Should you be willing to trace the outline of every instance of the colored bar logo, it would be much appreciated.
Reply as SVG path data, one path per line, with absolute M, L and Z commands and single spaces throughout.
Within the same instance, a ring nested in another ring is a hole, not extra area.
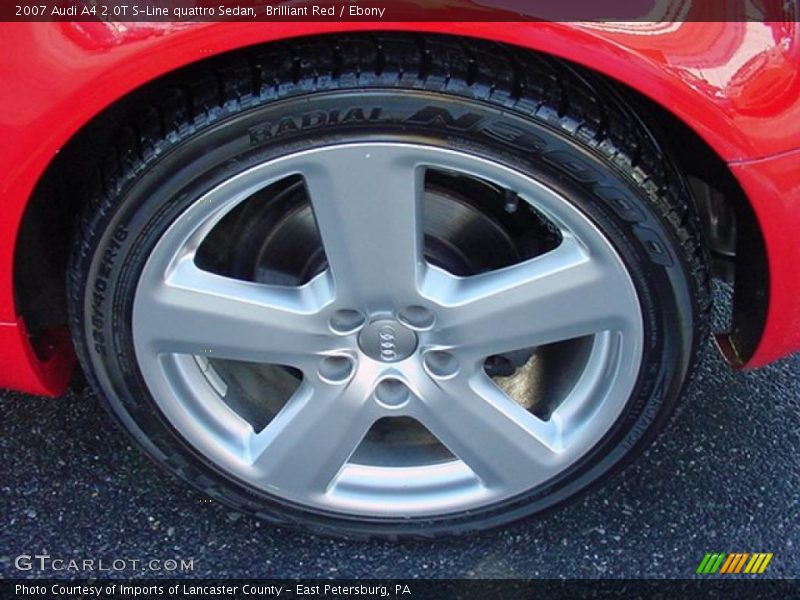
M 706 553 L 696 571 L 697 574 L 738 574 L 742 573 L 747 574 L 760 574 L 764 572 L 773 557 L 773 553 Z

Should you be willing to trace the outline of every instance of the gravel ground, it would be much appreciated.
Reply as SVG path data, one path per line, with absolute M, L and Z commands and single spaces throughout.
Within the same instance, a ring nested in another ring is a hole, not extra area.
M 195 570 L 181 575 L 196 577 L 345 577 L 408 578 L 661 577 L 690 577 L 706 551 L 775 552 L 766 574 L 776 577 L 800 576 L 800 382 L 800 354 L 758 372 L 734 373 L 709 351 L 692 394 L 683 402 L 664 434 L 638 461 L 597 491 L 543 517 L 477 536 L 433 543 L 352 543 L 314 537 L 273 527 L 241 515 L 209 500 L 158 470 L 127 442 L 90 392 L 72 393 L 55 400 L 5 393 L 0 403 L 0 577 L 55 575 L 50 572 L 18 572 L 13 561 L 20 554 L 48 553 L 55 558 L 152 559 L 193 558 Z M 156 572 L 125 570 L 119 576 L 152 577 Z

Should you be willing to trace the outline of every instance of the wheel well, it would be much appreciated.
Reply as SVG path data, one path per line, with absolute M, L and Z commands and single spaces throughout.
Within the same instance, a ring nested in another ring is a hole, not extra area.
M 238 65 L 237 57 L 249 49 L 231 52 L 198 62 L 158 78 L 117 101 L 80 129 L 47 168 L 32 195 L 21 224 L 15 253 L 14 276 L 17 311 L 25 320 L 36 346 L 38 335 L 66 323 L 66 270 L 71 244 L 75 234 L 76 218 L 87 202 L 87 182 L 100 163 L 108 158 L 103 155 L 105 149 L 115 147 L 110 142 L 131 122 L 154 91 L 175 85 L 201 71 L 207 63 Z M 691 184 L 704 227 L 704 241 L 711 257 L 714 277 L 733 286 L 731 297 L 718 312 L 727 318 L 717 323 L 717 329 L 729 331 L 729 338 L 720 338 L 722 349 L 731 362 L 744 362 L 754 350 L 760 338 L 766 316 L 768 281 L 765 245 L 753 211 L 745 195 L 726 164 L 700 136 L 666 109 L 637 92 L 618 83 L 609 83 L 622 89 L 628 98 L 634 98 L 648 121 L 661 131 L 664 139 L 660 140 Z M 297 41 L 278 42 L 291 50 Z
M 726 163 L 685 123 L 649 99 L 644 99 L 665 138 L 669 153 L 682 173 L 687 177 L 702 224 L 703 242 L 709 256 L 712 276 L 718 287 L 714 295 L 713 328 L 718 348 L 729 363 L 737 367 L 745 364 L 756 350 L 765 326 L 768 306 L 769 272 L 765 242 L 755 213 L 746 195 Z

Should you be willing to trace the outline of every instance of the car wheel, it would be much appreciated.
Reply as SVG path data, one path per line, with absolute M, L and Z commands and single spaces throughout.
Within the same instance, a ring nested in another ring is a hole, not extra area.
M 483 529 L 539 512 L 602 480 L 640 449 L 664 421 L 687 380 L 708 326 L 707 273 L 691 197 L 647 113 L 628 92 L 567 63 L 494 45 L 443 38 L 391 35 L 306 40 L 213 60 L 160 81 L 144 93 L 138 116 L 120 129 L 91 187 L 69 272 L 70 321 L 83 368 L 114 416 L 155 461 L 221 502 L 279 524 L 300 524 L 316 532 L 349 536 L 439 536 Z

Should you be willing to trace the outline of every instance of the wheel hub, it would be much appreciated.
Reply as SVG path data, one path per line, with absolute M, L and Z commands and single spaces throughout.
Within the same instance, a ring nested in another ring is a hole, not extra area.
M 406 359 L 414 353 L 418 344 L 417 336 L 413 331 L 394 319 L 379 319 L 371 322 L 360 333 L 358 339 L 360 348 L 366 355 L 374 360 L 384 363 L 395 363 Z

